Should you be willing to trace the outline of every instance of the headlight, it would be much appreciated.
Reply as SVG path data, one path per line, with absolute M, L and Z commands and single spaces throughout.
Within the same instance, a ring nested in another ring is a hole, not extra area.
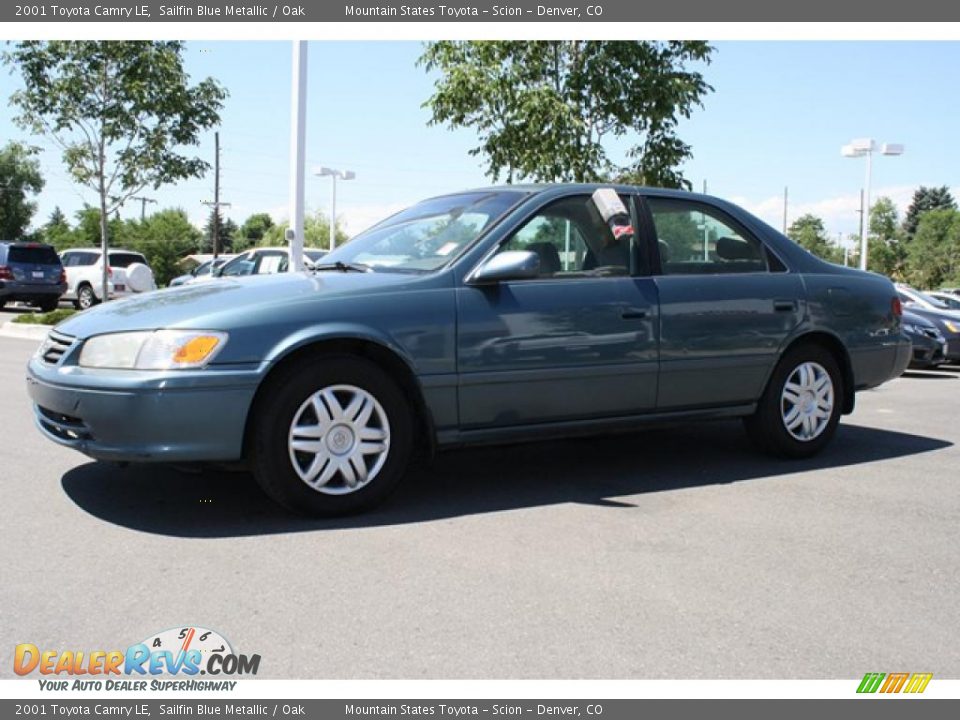
M 152 370 L 199 368 L 209 363 L 226 343 L 227 335 L 221 332 L 185 330 L 161 330 L 153 332 L 140 332 L 118 333 L 95 336 L 84 342 L 78 364 L 83 367 L 96 368 Z
M 944 324 L 951 333 L 960 333 L 960 324 L 945 319 Z

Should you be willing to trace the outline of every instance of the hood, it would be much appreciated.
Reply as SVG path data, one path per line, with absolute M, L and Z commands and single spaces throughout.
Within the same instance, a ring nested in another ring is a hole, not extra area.
M 250 319 L 251 315 L 279 318 L 294 306 L 319 302 L 336 297 L 364 295 L 398 290 L 403 286 L 423 282 L 425 277 L 393 273 L 344 273 L 335 271 L 316 273 L 286 273 L 238 278 L 221 278 L 214 281 L 169 288 L 102 304 L 73 316 L 57 326 L 57 331 L 82 339 L 94 335 L 106 333 L 167 328 L 230 329 L 233 325 Z
M 910 311 L 904 310 L 901 317 L 902 322 L 915 325 L 919 327 L 923 327 L 936 328 L 936 324 L 924 317 Z

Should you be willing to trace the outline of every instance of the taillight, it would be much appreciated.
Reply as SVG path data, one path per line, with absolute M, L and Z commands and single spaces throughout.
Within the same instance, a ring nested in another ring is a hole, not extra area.
M 903 312 L 902 303 L 898 296 L 894 296 L 891 300 L 891 309 L 893 316 L 898 318 L 902 317 Z
M 8 266 L 0 265 L 0 280 L 14 280 L 12 270 Z
M 61 268 L 58 283 L 63 284 L 67 283 L 67 276 L 65 270 L 65 269 Z
M 108 264 L 107 269 L 107 273 L 108 277 L 112 277 L 113 273 L 112 266 L 111 268 Z

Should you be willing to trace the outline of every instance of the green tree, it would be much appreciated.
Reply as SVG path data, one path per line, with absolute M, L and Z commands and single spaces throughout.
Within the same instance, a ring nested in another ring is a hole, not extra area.
M 67 247 L 96 247 L 101 246 L 102 232 L 100 210 L 87 204 L 75 214 L 76 223 Z M 125 223 L 115 216 L 107 221 L 107 235 L 109 245 L 116 246 L 122 245 L 125 241 Z
M 304 227 L 304 241 L 305 247 L 318 248 L 325 250 L 329 249 L 329 219 L 319 210 L 316 214 L 305 216 Z M 286 246 L 285 232 L 289 225 L 289 221 L 285 221 L 268 229 L 258 245 L 263 246 Z M 338 221 L 336 228 L 336 247 L 348 242 L 349 237 Z
M 701 41 L 441 41 L 428 43 L 418 62 L 429 72 L 439 72 L 434 93 L 423 105 L 432 112 L 431 124 L 447 124 L 451 129 L 470 127 L 478 133 L 480 144 L 469 153 L 482 156 L 492 179 L 548 181 L 605 181 L 615 178 L 652 185 L 688 187 L 677 166 L 692 156 L 691 148 L 677 137 L 678 119 L 688 117 L 711 89 L 700 72 L 688 69 L 688 65 L 709 63 L 712 47 Z M 610 156 L 604 142 L 630 135 L 636 136 L 624 163 L 617 163 Z
M 920 186 L 915 192 L 904 219 L 903 229 L 908 239 L 913 237 L 917 230 L 920 219 L 924 213 L 934 209 L 956 209 L 956 202 L 947 186 L 933 187 Z
M 162 210 L 152 214 L 143 221 L 126 221 L 125 240 L 132 249 L 143 253 L 153 271 L 158 285 L 167 285 L 172 278 L 182 274 L 182 269 L 178 263 L 186 255 L 197 250 L 202 240 L 202 235 L 190 222 L 186 212 L 179 208 Z
M 202 131 L 216 125 L 227 92 L 210 77 L 191 87 L 182 63 L 183 43 L 172 41 L 22 41 L 2 56 L 5 62 L 20 72 L 24 87 L 13 94 L 10 102 L 21 111 L 16 121 L 23 127 L 50 138 L 62 149 L 64 162 L 74 180 L 98 194 L 100 220 L 100 244 L 105 253 L 108 246 L 108 218 L 130 197 L 149 185 L 154 189 L 169 183 L 203 175 L 209 165 L 198 157 L 182 153 L 181 148 L 198 145 Z M 106 297 L 107 272 L 104 264 L 103 292 Z
M 35 150 L 14 141 L 0 149 L 0 240 L 22 240 L 27 234 L 28 228 L 36 209 L 36 204 L 28 198 L 40 192 L 44 184 Z
M 58 205 L 52 212 L 48 220 L 43 226 L 41 230 L 41 236 L 43 241 L 53 246 L 58 250 L 66 249 L 73 246 L 73 232 L 66 217 Z
M 788 229 L 787 236 L 813 254 L 830 262 L 842 262 L 842 251 L 828 238 L 822 218 L 811 214 L 805 214 L 794 221 Z
M 238 251 L 257 244 L 262 241 L 267 231 L 274 226 L 274 222 L 269 213 L 257 213 L 248 217 L 239 229 L 239 233 L 234 239 L 234 249 Z
M 232 220 L 224 219 L 218 208 L 214 207 L 210 213 L 204 228 L 200 251 L 206 253 L 214 253 L 213 239 L 215 234 L 215 227 L 218 239 L 217 254 L 234 252 L 234 237 L 239 230 Z
M 890 198 L 880 197 L 870 209 L 868 233 L 868 269 L 898 280 L 903 280 L 905 271 L 906 249 L 896 207 Z
M 927 211 L 921 215 L 913 240 L 908 244 L 906 264 L 908 279 L 912 284 L 922 288 L 935 288 L 947 283 L 952 284 L 960 283 L 960 211 L 948 208 L 942 208 Z

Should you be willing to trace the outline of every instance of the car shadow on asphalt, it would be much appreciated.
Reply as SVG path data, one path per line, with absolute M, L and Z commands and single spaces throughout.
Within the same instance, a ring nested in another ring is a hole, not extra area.
M 694 487 L 770 479 L 789 474 L 848 466 L 925 453 L 951 446 L 951 441 L 842 423 L 832 444 L 813 459 L 786 461 L 761 455 L 752 449 L 739 423 L 727 421 L 648 430 L 637 433 L 509 446 L 471 448 L 441 453 L 429 467 L 413 468 L 394 495 L 384 505 L 366 514 L 345 518 L 321 520 L 302 517 L 279 508 L 263 495 L 250 474 L 209 470 L 191 475 L 163 465 L 120 466 L 92 462 L 76 467 L 62 477 L 62 489 L 79 508 L 107 522 L 150 533 L 176 537 L 217 538 L 396 525 L 566 503 L 583 503 L 607 507 L 618 513 L 642 506 L 644 494 Z

